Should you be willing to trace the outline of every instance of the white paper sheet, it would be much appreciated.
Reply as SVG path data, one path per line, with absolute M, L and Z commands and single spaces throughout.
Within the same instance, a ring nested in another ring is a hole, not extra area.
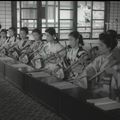
M 99 105 L 95 105 L 101 109 L 107 111 L 105 110 L 109 110 L 120 109 L 120 103 L 117 102 L 113 103 L 105 104 Z
M 32 67 L 22 63 L 18 63 L 20 64 L 14 64 L 10 66 L 14 67 L 19 69 L 18 70 L 22 71 L 22 68 L 26 68 L 27 71 L 33 71 L 35 69 L 33 68 Z
M 66 89 L 79 87 L 69 82 L 64 81 L 62 82 L 57 82 L 50 84 L 50 85 L 60 89 Z
M 52 76 L 50 74 L 46 72 L 41 71 L 39 72 L 32 72 L 28 74 L 32 74 L 33 77 L 47 77 Z
M 11 65 L 14 67 L 31 67 L 26 65 L 27 64 L 20 63 L 18 64 Z
M 7 61 L 12 60 L 14 59 L 11 58 L 6 56 L 4 57 L 0 57 L 0 60 L 4 61 L 2 60 L 9 60 Z
M 92 99 L 88 99 L 87 102 L 92 103 L 94 103 L 96 105 L 102 105 L 111 103 L 115 103 L 118 102 L 107 97 L 104 98 Z

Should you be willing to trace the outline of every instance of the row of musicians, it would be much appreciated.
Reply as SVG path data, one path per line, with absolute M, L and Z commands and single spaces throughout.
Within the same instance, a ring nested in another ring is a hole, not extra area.
M 75 62 L 80 56 L 85 58 L 87 56 L 87 52 L 81 47 L 84 45 L 82 37 L 83 36 L 78 33 L 80 32 L 74 31 L 69 34 L 70 45 L 64 48 L 59 42 L 56 36 L 56 32 L 54 28 L 50 28 L 46 29 L 46 38 L 47 42 L 43 42 L 41 39 L 42 35 L 40 30 L 38 29 L 34 29 L 32 32 L 33 38 L 34 36 L 34 41 L 28 40 L 27 33 L 28 35 L 28 30 L 26 27 L 22 27 L 20 31 L 20 36 L 19 40 L 17 37 L 15 40 L 14 32 L 15 31 L 10 28 L 9 30 L 12 30 L 12 36 L 5 41 L 2 45 L 0 49 L 1 49 L 1 56 L 4 55 L 12 56 L 13 57 L 20 61 L 33 66 L 34 67 L 38 69 L 42 67 L 44 67 L 48 69 L 54 73 L 54 72 L 58 70 L 58 75 L 60 78 L 64 78 L 65 77 L 63 71 L 60 69 L 59 71 L 59 68 L 63 68 L 63 65 L 65 69 L 66 68 Z M 75 72 L 74 74 L 71 74 L 69 75 L 76 76 Z M 83 63 L 84 66 L 80 71 L 85 67 L 85 63 Z M 85 60 L 80 59 L 83 61 L 84 62 Z M 11 31 L 8 32 L 11 33 Z M 58 53 L 56 54 L 53 53 Z M 3 32 L 2 30 L 1 32 Z M 10 33 L 9 35 L 11 35 Z M 72 48 L 74 49 L 71 49 Z M 63 62 L 64 61 L 66 62 Z
M 65 47 L 62 46 L 59 42 L 56 36 L 56 33 L 54 28 L 50 28 L 46 29 L 46 38 L 47 42 L 43 42 L 40 38 L 42 37 L 41 31 L 35 28 L 32 32 L 33 38 L 34 36 L 35 41 L 33 42 L 27 39 L 27 33 L 28 33 L 26 28 L 21 28 L 20 35 L 20 39 L 15 42 L 11 43 L 13 39 L 8 39 L 6 44 L 6 41 L 1 47 L 1 56 L 4 55 L 8 55 L 13 57 L 20 61 L 25 63 L 31 65 L 37 69 L 44 68 L 45 68 L 51 72 L 51 74 L 57 76 L 57 78 L 61 78 L 68 81 L 72 82 L 77 85 L 84 88 L 89 88 L 93 90 L 97 93 L 101 96 L 108 96 L 112 94 L 116 89 L 119 90 L 120 82 L 119 76 L 120 76 L 119 68 L 120 57 L 119 59 L 120 52 L 118 48 L 117 50 L 117 35 L 116 31 L 112 30 L 108 30 L 108 31 L 99 35 L 99 56 L 92 61 L 89 61 L 89 56 L 87 51 L 83 49 L 84 42 L 82 36 L 79 32 L 75 31 L 71 32 L 69 35 L 69 46 Z M 97 74 L 99 75 L 92 79 L 91 79 L 94 75 L 98 75 Z

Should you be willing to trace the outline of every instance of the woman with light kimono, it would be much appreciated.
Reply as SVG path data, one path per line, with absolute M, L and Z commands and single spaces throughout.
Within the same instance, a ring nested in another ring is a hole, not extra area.
M 6 29 L 2 29 L 0 33 L 0 56 L 4 56 L 6 52 L 6 49 L 4 48 L 3 47 L 8 37 L 7 36 L 7 30 Z
M 8 38 L 5 42 L 1 47 L 0 50 L 1 48 L 1 53 L 2 51 L 2 50 L 6 52 L 3 52 L 7 55 L 9 53 L 9 49 L 11 49 L 16 43 L 16 29 L 14 27 L 10 27 L 8 30 L 9 37 Z
M 2 29 L 0 32 L 0 47 L 4 44 L 7 39 L 7 30 L 6 29 Z
M 40 57 L 40 54 L 42 51 L 45 43 L 41 40 L 42 34 L 40 30 L 38 29 L 34 29 L 32 33 L 33 37 L 35 41 L 31 47 L 29 48 L 33 49 L 32 55 L 33 55 L 32 59 L 30 61 L 31 64 L 34 68 L 39 69 L 42 67 L 43 67 L 43 65 L 41 61 L 41 59 L 39 59 L 35 60 L 35 59 Z
M 31 42 L 31 40 L 30 42 L 27 36 L 28 34 L 28 28 L 26 27 L 22 27 L 20 30 L 20 36 L 21 37 L 17 38 L 17 44 L 10 50 L 11 56 L 17 59 L 18 59 L 21 54 L 22 54 L 22 51 L 26 49 L 30 46 Z
M 77 31 L 74 31 L 70 33 L 69 36 L 69 45 L 70 47 L 67 51 L 67 53 L 64 60 L 65 71 L 66 79 L 71 80 L 69 79 L 73 79 L 74 80 L 84 69 L 87 64 L 87 60 L 88 56 L 87 51 L 83 49 L 84 44 L 82 35 Z
M 54 28 L 51 27 L 45 30 L 47 43 L 45 45 L 42 51 L 39 53 L 42 59 L 44 65 L 43 68 L 47 69 L 49 72 L 57 77 L 62 79 L 63 77 L 64 79 L 64 75 L 61 63 L 62 59 L 62 58 L 64 55 L 64 49 L 63 51 L 61 50 L 65 48 L 60 44 L 56 35 L 56 32 Z
M 9 35 L 8 39 L 7 39 L 5 44 L 4 47 L 6 47 L 8 49 L 13 46 L 16 42 L 16 29 L 14 27 L 10 27 L 8 30 L 8 35 Z
M 33 30 L 32 33 L 33 36 L 35 41 L 34 42 L 30 44 L 29 48 L 26 49 L 21 52 L 23 53 L 19 58 L 19 60 L 24 63 L 32 65 L 31 64 L 31 60 L 33 59 L 34 55 L 39 49 L 43 43 L 41 39 L 42 34 L 40 30 L 36 28 L 36 29 Z
M 116 67 L 115 63 L 118 62 L 119 62 L 119 54 L 120 56 L 119 50 L 117 50 L 116 49 L 117 45 L 117 40 L 115 36 L 114 38 L 112 34 L 105 33 L 101 33 L 99 36 L 99 53 L 102 54 L 98 57 L 91 63 L 87 66 L 81 75 L 81 77 L 77 78 L 77 80 L 73 83 L 79 85 L 81 87 L 90 89 L 97 97 L 101 97 L 112 96 L 111 94 L 115 88 L 116 90 L 120 84 L 116 84 L 119 83 L 120 83 L 120 82 L 119 78 L 116 78 L 114 77 L 116 73 L 119 75 L 120 75 L 119 72 L 118 73 L 115 69 Z M 100 73 L 96 78 L 95 76 L 95 79 L 93 76 L 99 73 Z M 117 72 L 110 72 L 112 71 L 116 71 Z M 115 50 L 116 50 L 118 52 L 115 52 Z M 114 54 L 118 53 L 117 54 L 117 55 Z M 92 79 L 91 79 L 92 77 L 94 78 Z
M 24 49 L 24 47 L 28 46 L 30 43 L 30 42 L 27 36 L 29 31 L 27 27 L 22 27 L 20 30 L 20 37 L 18 41 L 18 43 L 16 47 L 18 47 L 16 48 L 20 50 L 20 51 Z

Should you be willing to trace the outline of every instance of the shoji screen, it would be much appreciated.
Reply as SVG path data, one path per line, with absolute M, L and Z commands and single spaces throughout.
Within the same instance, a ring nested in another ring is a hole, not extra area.
M 109 24 L 109 28 L 107 29 L 112 29 L 116 30 L 120 35 L 120 1 L 110 1 L 110 15 Z
M 2 25 L 2 29 L 3 28 L 9 29 L 7 28 L 11 27 L 11 1 L 0 1 L 0 24 Z

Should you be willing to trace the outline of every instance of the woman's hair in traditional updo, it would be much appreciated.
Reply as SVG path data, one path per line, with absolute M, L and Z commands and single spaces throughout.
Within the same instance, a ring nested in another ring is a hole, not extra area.
M 0 32 L 0 33 L 3 32 L 6 34 L 7 34 L 7 30 L 6 29 L 2 29 Z
M 107 30 L 107 34 L 109 34 L 112 38 L 112 40 L 113 38 L 116 43 L 117 45 L 118 43 L 117 36 L 117 32 L 115 30 L 109 29 L 111 30 Z
M 55 41 L 58 42 L 59 42 L 55 29 L 52 27 L 50 27 L 46 29 L 45 32 L 51 34 L 49 35 L 55 36 Z
M 99 35 L 100 42 L 101 41 L 109 48 L 111 48 L 111 50 L 115 48 L 116 47 L 118 43 L 117 44 L 116 38 L 113 37 L 113 35 L 106 32 L 104 32 L 100 34 Z
M 16 28 L 12 27 L 11 27 L 7 30 L 12 30 L 14 33 L 15 38 L 17 35 L 17 33 Z
M 36 28 L 32 30 L 32 34 L 34 32 L 38 33 L 42 38 L 43 35 L 40 29 Z
M 74 32 L 70 32 L 69 35 L 70 36 L 74 37 L 75 39 L 79 39 L 79 45 L 80 43 L 83 47 L 84 44 L 82 35 L 77 31 L 72 31 Z
M 25 31 L 26 33 L 27 35 L 29 31 L 28 28 L 29 27 L 23 27 L 19 30 L 21 31 Z

